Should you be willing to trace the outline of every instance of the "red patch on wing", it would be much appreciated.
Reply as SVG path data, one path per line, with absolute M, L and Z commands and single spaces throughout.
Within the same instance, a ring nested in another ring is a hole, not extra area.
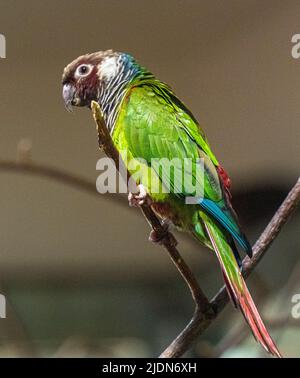
M 216 168 L 222 182 L 225 189 L 229 196 L 230 199 L 231 197 L 230 189 L 231 187 L 231 181 L 227 173 L 224 168 L 220 165 Z

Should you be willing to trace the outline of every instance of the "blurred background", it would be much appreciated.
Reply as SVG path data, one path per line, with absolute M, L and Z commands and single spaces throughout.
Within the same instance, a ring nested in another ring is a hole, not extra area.
M 0 319 L 0 356 L 106 356 L 111 357 L 156 356 L 167 346 L 192 317 L 193 305 L 189 292 L 165 252 L 147 241 L 149 229 L 138 210 L 129 208 L 125 196 L 96 194 L 96 160 L 103 155 L 98 150 L 94 124 L 88 111 L 80 109 L 71 114 L 66 112 L 61 97 L 61 77 L 64 66 L 83 53 L 111 48 L 128 52 L 165 82 L 169 83 L 202 124 L 217 156 L 232 178 L 234 203 L 246 232 L 253 244 L 299 175 L 300 103 L 300 61 L 291 57 L 291 36 L 300 32 L 300 2 L 272 0 L 184 0 L 118 0 L 77 1 L 0 0 L 0 33 L 5 34 L 7 44 L 6 59 L 0 59 L 0 292 L 7 297 L 7 319 Z M 299 211 L 286 225 L 248 281 L 254 297 L 282 353 L 291 357 L 300 356 L 300 321 L 292 318 L 292 296 L 300 291 Z M 229 306 L 199 340 L 186 356 L 266 357 L 245 326 L 241 315 Z M 211 253 L 187 237 L 177 234 L 181 254 L 192 267 L 204 291 L 210 296 L 214 295 L 222 283 L 217 261 Z M 81 178 L 74 184 L 73 176 Z M 66 181 L 64 172 L 71 176 Z

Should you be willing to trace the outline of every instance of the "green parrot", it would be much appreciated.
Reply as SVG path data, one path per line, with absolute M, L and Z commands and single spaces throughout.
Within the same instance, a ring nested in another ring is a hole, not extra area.
M 190 233 L 215 253 L 219 262 L 229 296 L 235 307 L 239 308 L 250 327 L 256 340 L 271 354 L 280 357 L 280 353 L 265 326 L 251 297 L 241 273 L 241 262 L 235 242 L 251 257 L 252 249 L 241 229 L 231 204 L 230 179 L 214 155 L 202 129 L 190 110 L 183 104 L 169 86 L 157 79 L 153 74 L 143 67 L 129 54 L 110 50 L 83 55 L 77 58 L 64 69 L 62 82 L 63 86 L 63 96 L 67 109 L 71 110 L 72 106 L 91 107 L 91 102 L 96 101 L 100 106 L 108 129 L 115 145 L 125 162 L 129 171 L 135 179 L 139 189 L 139 193 L 129 193 L 130 205 L 142 205 L 147 201 L 161 220 L 174 224 L 178 229 Z M 171 171 L 168 166 L 169 161 L 174 162 Z M 139 164 L 138 176 L 134 177 Z M 183 174 L 184 180 L 177 179 Z M 191 164 L 183 164 L 187 159 Z M 195 195 L 202 192 L 200 198 Z M 197 174 L 202 169 L 202 175 Z

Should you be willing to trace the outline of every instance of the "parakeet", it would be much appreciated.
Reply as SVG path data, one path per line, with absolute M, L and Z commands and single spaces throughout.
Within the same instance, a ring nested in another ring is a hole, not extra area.
M 215 253 L 219 262 L 229 296 L 234 306 L 240 309 L 251 329 L 256 340 L 271 354 L 280 357 L 280 353 L 265 326 L 251 297 L 241 273 L 241 262 L 236 243 L 251 257 L 252 251 L 250 244 L 241 229 L 231 204 L 230 179 L 216 158 L 201 127 L 191 112 L 176 95 L 170 87 L 156 78 L 152 73 L 142 66 L 129 54 L 109 50 L 81 56 L 68 65 L 64 70 L 62 82 L 63 86 L 63 97 L 68 110 L 75 106 L 84 106 L 90 108 L 92 100 L 99 103 L 108 129 L 116 147 L 124 159 L 130 172 L 134 170 L 128 162 L 139 161 L 142 166 L 141 173 L 137 181 L 140 191 L 137 195 L 130 194 L 131 203 L 142 204 L 146 197 L 150 198 L 152 208 L 161 219 L 173 223 L 178 229 L 190 233 Z M 181 162 L 188 158 L 192 163 L 185 173 L 192 178 L 193 185 L 180 186 L 175 179 L 176 170 L 181 172 L 183 165 L 174 166 L 173 174 L 165 175 L 159 167 L 151 165 L 151 160 L 164 158 Z M 169 187 L 170 191 L 156 190 L 149 184 L 151 175 L 156 176 L 160 185 Z M 194 203 L 188 205 L 186 199 L 194 196 L 196 187 L 201 186 L 203 196 Z M 202 180 L 198 179 L 196 173 L 199 168 L 199 158 L 203 163 L 204 174 Z

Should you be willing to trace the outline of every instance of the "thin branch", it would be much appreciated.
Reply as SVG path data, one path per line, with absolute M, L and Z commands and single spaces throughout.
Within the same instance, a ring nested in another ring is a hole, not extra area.
M 291 190 L 282 204 L 279 208 L 262 234 L 253 247 L 253 258 L 246 257 L 243 261 L 243 275 L 246 279 L 262 258 L 287 221 L 290 216 L 296 208 L 300 200 L 300 177 L 297 182 Z M 221 312 L 225 307 L 229 300 L 225 286 L 223 286 L 218 293 L 214 296 L 210 302 L 210 304 L 214 310 L 214 313 L 212 317 L 210 312 L 203 311 L 205 312 L 195 314 L 191 321 L 186 327 L 166 349 L 160 356 L 169 358 L 182 356 L 191 346 L 195 339 L 205 331 L 212 322 Z
M 203 311 L 210 312 L 209 301 L 199 286 L 196 279 L 176 248 L 177 242 L 174 236 L 162 226 L 160 221 L 150 207 L 146 205 L 141 206 L 141 211 L 151 227 L 158 235 L 162 235 L 161 244 L 167 251 L 173 262 L 188 286 L 196 306 L 196 312 Z M 104 150 L 105 154 L 113 160 L 118 170 L 126 181 L 129 182 L 131 176 L 120 156 L 113 142 L 109 132 L 106 126 L 99 106 L 96 102 L 92 102 L 92 110 L 98 134 L 99 147 Z
M 6 172 L 12 172 L 43 177 L 47 178 L 52 179 L 78 189 L 99 197 L 99 193 L 97 192 L 95 183 L 78 175 L 74 174 L 62 169 L 52 167 L 48 165 L 43 164 L 39 164 L 32 162 L 23 162 L 17 161 L 0 159 L 0 170 Z M 120 200 L 120 204 L 124 204 L 124 201 Z M 107 196 L 108 198 L 112 198 L 111 196 Z M 118 198 L 121 199 L 121 196 Z

